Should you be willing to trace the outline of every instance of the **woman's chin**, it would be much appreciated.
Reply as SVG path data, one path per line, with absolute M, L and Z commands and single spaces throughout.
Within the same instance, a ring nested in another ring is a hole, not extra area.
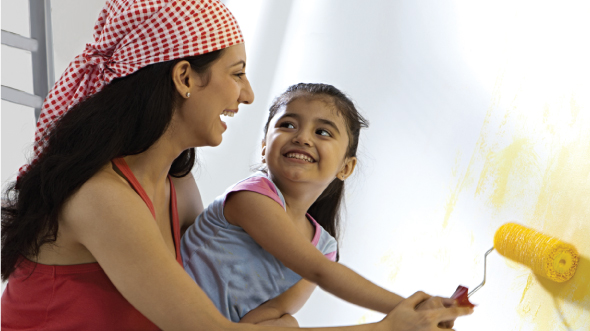
M 208 146 L 212 147 L 216 147 L 220 145 L 222 143 L 223 139 L 222 135 L 221 135 L 217 138 L 212 140 Z
M 193 143 L 192 146 L 193 147 L 197 148 L 202 147 L 215 147 L 219 146 L 222 142 L 223 138 L 220 134 L 219 137 L 209 137 L 209 139 L 200 139 L 200 140 Z

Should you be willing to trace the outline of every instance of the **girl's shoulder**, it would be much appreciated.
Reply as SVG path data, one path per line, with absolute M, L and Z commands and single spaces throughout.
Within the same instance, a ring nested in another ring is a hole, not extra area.
M 259 171 L 248 177 L 240 181 L 228 189 L 225 194 L 225 199 L 231 194 L 242 191 L 248 191 L 258 193 L 262 195 L 266 196 L 272 199 L 279 204 L 284 208 L 285 206 L 285 201 L 283 196 L 279 189 L 265 173 Z
M 239 181 L 230 187 L 226 190 L 226 194 L 237 191 L 244 190 L 270 190 L 274 192 L 277 191 L 276 186 L 263 172 L 257 172 Z

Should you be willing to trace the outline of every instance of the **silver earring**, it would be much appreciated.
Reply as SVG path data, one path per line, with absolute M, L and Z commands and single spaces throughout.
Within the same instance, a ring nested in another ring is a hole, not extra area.
M 186 98 L 189 98 L 190 96 L 190 92 L 187 92 L 186 94 Z

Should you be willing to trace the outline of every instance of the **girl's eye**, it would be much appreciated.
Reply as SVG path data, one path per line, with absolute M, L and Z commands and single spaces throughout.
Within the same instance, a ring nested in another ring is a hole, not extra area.
M 332 137 L 331 133 L 329 131 L 322 129 L 318 129 L 317 131 L 316 129 L 316 134 L 322 135 L 323 136 Z
M 280 124 L 279 127 L 290 128 L 288 129 L 293 129 L 295 128 L 293 124 L 289 122 L 284 122 Z
M 245 73 L 241 72 L 242 73 L 238 73 L 234 75 L 241 79 L 243 75 L 244 77 Z

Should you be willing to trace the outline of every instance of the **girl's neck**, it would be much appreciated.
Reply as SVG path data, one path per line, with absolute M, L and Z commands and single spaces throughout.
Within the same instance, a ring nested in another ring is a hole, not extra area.
M 285 200 L 287 213 L 294 219 L 300 219 L 304 218 L 312 204 L 316 201 L 323 191 L 323 188 L 319 187 L 313 183 L 294 183 L 296 182 L 283 183 L 275 178 L 269 173 L 269 176 L 281 192 Z

